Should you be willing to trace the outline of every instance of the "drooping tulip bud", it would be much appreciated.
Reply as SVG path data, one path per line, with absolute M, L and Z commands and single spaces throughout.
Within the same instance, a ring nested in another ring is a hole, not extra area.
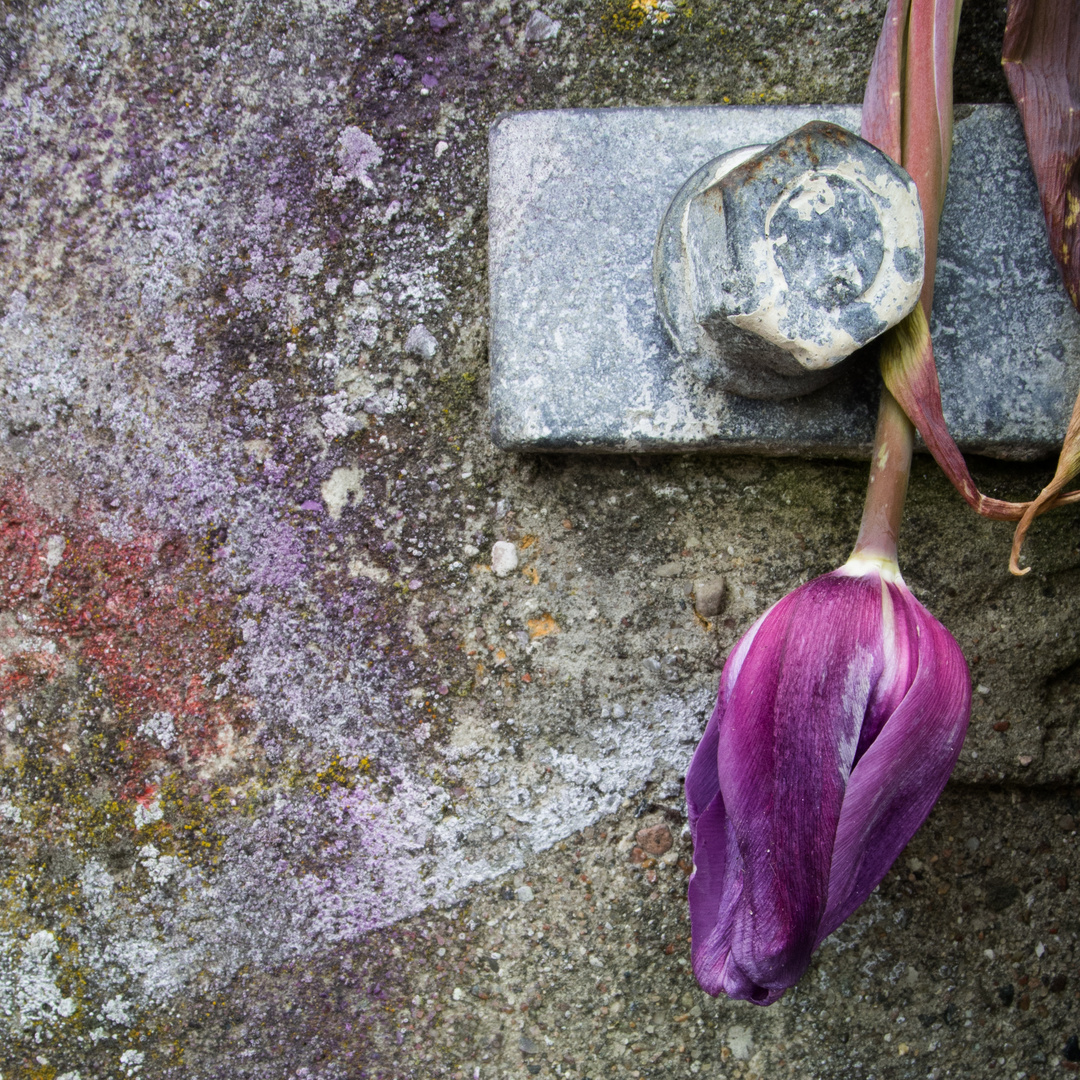
M 906 588 L 895 562 L 858 554 L 838 570 L 803 585 L 767 611 L 735 647 L 723 670 L 717 704 L 688 772 L 686 789 L 695 865 L 689 886 L 693 971 L 705 991 L 771 1005 L 804 974 L 816 947 L 868 897 L 929 813 L 958 759 L 970 712 L 970 682 L 966 662 L 955 640 Z
M 717 704 L 687 774 L 686 791 L 695 864 L 689 887 L 694 972 L 703 989 L 764 1004 L 777 1000 L 805 971 L 817 946 L 867 898 L 932 808 L 959 755 L 970 713 L 970 679 L 959 645 L 906 588 L 896 563 L 897 541 L 910 470 L 914 429 L 897 401 L 883 389 L 861 528 L 853 555 L 843 567 L 799 587 L 762 616 L 732 651 L 722 673 Z

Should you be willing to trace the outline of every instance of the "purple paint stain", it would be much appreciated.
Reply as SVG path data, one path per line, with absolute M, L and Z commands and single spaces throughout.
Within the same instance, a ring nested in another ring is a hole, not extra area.
M 450 20 L 439 13 L 433 12 L 429 14 L 429 24 L 432 30 L 439 33 L 446 29 L 450 26 Z
M 264 715 L 279 725 L 270 733 L 283 742 L 291 737 L 317 749 L 352 745 L 393 758 L 395 744 L 385 733 L 399 723 L 398 694 L 421 677 L 410 650 L 396 641 L 400 619 L 376 584 L 318 577 L 313 571 L 328 530 L 325 514 L 292 523 L 278 520 L 312 479 L 302 451 L 289 437 L 309 422 L 310 405 L 305 401 L 286 412 L 292 379 L 275 378 L 280 418 L 275 454 L 288 463 L 242 457 L 235 440 L 268 433 L 254 420 L 238 419 L 220 444 L 185 419 L 226 392 L 210 375 L 228 379 L 215 339 L 187 294 L 178 304 L 200 338 L 187 355 L 207 358 L 194 368 L 207 374 L 198 381 L 158 389 L 175 419 L 164 429 L 130 413 L 118 414 L 115 456 L 90 444 L 78 446 L 79 461 L 96 463 L 102 477 L 123 476 L 124 506 L 137 505 L 147 517 L 195 534 L 211 523 L 230 522 L 228 545 L 215 547 L 215 578 L 246 592 L 239 606 L 247 632 L 228 678 L 242 681 Z M 266 898 L 268 877 L 280 884 L 283 910 L 304 890 L 288 891 L 299 880 L 319 902 L 311 908 L 312 940 L 352 940 L 367 927 L 383 927 L 413 908 L 421 889 L 420 860 L 402 857 L 406 839 L 429 827 L 428 818 L 412 816 L 425 787 L 415 792 L 388 801 L 381 791 L 342 793 L 297 810 L 277 837 L 273 812 L 249 826 L 257 847 L 251 857 L 229 846 L 238 882 L 251 886 L 253 907 Z M 204 214 L 210 240 L 191 242 L 191 252 L 227 251 L 239 241 L 262 268 L 255 283 L 271 282 L 265 293 L 246 295 L 237 287 L 229 301 L 204 307 L 205 319 L 230 319 L 234 305 L 244 317 L 266 317 L 271 342 L 283 330 L 282 289 L 270 265 L 284 232 L 284 206 L 288 204 L 289 234 L 307 236 L 312 203 L 307 174 L 282 154 L 266 175 L 272 198 L 248 187 L 247 156 L 242 153 L 221 182 L 221 197 L 232 200 L 244 232 L 238 239 L 219 218 Z M 120 213 L 165 238 L 189 236 L 192 209 L 171 190 L 151 194 L 145 182 L 161 162 L 176 160 L 167 148 L 147 147 L 138 135 L 128 154 L 134 173 L 123 190 L 147 195 Z M 348 834 L 321 849 L 328 813 Z M 216 261 L 202 272 L 205 297 L 218 297 Z M 99 165 L 87 159 L 94 149 L 72 146 L 76 173 Z M 438 34 L 454 24 L 454 18 L 431 13 L 428 25 Z M 447 68 L 440 62 L 421 82 L 433 89 Z M 301 876 L 315 850 L 323 851 L 315 875 Z M 334 609 L 350 610 L 356 623 L 346 626 L 333 618 Z M 99 190 L 102 173 L 93 170 L 84 178 L 87 188 Z M 392 642 L 375 650 L 370 640 L 385 628 Z M 191 154 L 208 142 L 200 130 L 191 132 Z M 253 273 L 248 267 L 223 265 L 221 275 Z M 301 502 L 303 512 L 324 510 L 318 499 Z M 187 256 L 187 248 L 165 256 L 166 266 Z M 294 824 L 304 842 L 286 845 Z M 399 69 L 409 67 L 405 56 L 393 57 Z M 190 148 L 186 141 L 172 147 L 180 155 Z M 326 235 L 332 243 L 341 233 L 333 226 Z M 419 591 L 424 582 L 413 578 L 408 588 Z M 439 682 L 436 692 L 447 695 L 450 686 Z M 273 858 L 278 843 L 287 854 Z M 251 344 L 262 355 L 262 341 Z
M 287 474 L 288 469 L 285 464 L 280 464 L 268 458 L 264 464 L 263 469 L 266 478 L 272 483 L 278 484 L 283 482 Z
M 282 524 L 254 552 L 249 578 L 252 585 L 287 588 L 303 576 L 305 562 L 301 540 L 291 526 Z

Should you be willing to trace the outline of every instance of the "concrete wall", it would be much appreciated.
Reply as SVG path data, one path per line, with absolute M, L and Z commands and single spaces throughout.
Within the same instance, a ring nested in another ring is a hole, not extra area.
M 549 1 L 556 37 L 527 41 L 533 1 L 406 6 L 347 0 L 163 3 L 57 2 L 8 6 L 0 29 L 1 373 L 0 651 L 0 1075 L 9 1078 L 248 1078 L 787 1077 L 1050 1077 L 1076 1027 L 1077 587 L 1080 559 L 1074 510 L 1036 523 L 1026 579 L 1007 575 L 1009 529 L 971 516 L 927 458 L 917 461 L 901 555 L 908 584 L 962 643 L 979 690 L 962 762 L 941 803 L 877 892 L 822 949 L 801 985 L 770 1010 L 706 998 L 689 975 L 685 886 L 691 858 L 680 783 L 730 646 L 771 601 L 846 558 L 857 526 L 866 469 L 861 463 L 734 458 L 528 457 L 496 453 L 486 436 L 486 128 L 501 110 L 589 105 L 859 101 L 884 3 Z M 1001 100 L 1001 3 L 970 2 L 962 29 L 958 99 Z M 1045 482 L 1047 468 L 978 462 L 978 481 L 991 493 L 1026 498 Z M 688 590 L 723 577 L 727 606 L 710 620 L 697 617 Z M 518 568 L 497 577 L 489 554 L 497 539 L 515 544 Z

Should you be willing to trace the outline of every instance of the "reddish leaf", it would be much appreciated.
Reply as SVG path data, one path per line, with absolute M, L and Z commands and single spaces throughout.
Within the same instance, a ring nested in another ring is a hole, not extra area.
M 926 263 L 922 302 L 929 312 L 932 296 L 939 221 L 943 205 L 952 143 L 952 71 L 960 9 L 960 0 L 890 0 L 864 97 L 862 136 L 901 163 L 916 182 L 924 215 Z
M 881 34 L 876 48 L 864 97 L 861 122 L 861 136 L 876 146 L 895 161 L 902 162 L 902 95 L 906 37 L 910 0 L 890 0 Z
M 884 381 L 919 432 L 946 475 L 969 504 L 985 514 L 988 501 L 978 491 L 945 422 L 927 320 L 932 301 L 939 219 L 943 205 L 952 142 L 952 67 L 960 5 L 959 0 L 890 0 L 865 92 L 862 119 L 862 135 L 904 166 L 918 186 L 923 215 L 926 257 L 920 307 L 881 338 L 880 364 Z M 1023 506 L 1017 506 L 1011 516 L 1014 521 L 1022 517 Z
M 1003 59 L 1007 80 L 1023 121 L 1029 154 L 1038 185 L 1051 248 L 1072 303 L 1080 309 L 1080 4 L 1075 0 L 1009 0 Z
M 1023 123 L 1030 157 L 1038 186 L 1052 253 L 1074 306 L 1080 307 L 1080 2 L 1073 0 L 1010 0 L 1003 54 L 1006 75 Z M 1019 568 L 1019 554 L 1028 528 L 1035 517 L 1049 508 L 1069 481 L 1080 471 L 1080 400 L 1078 396 L 1053 479 L 1027 509 L 1014 534 L 1009 567 L 1015 575 L 1028 572 Z
M 921 305 L 881 339 L 880 366 L 883 380 L 922 436 L 930 452 L 968 504 L 982 515 L 993 519 L 1025 522 L 1053 507 L 1080 500 L 1080 493 L 1059 494 L 1067 481 L 1067 477 L 1043 498 L 1032 503 L 1016 503 L 987 497 L 978 491 L 963 457 L 949 433 L 942 411 L 939 385 L 927 321 Z M 1074 416 L 1074 424 L 1080 431 L 1080 410 Z
M 944 201 L 952 139 L 952 70 L 961 0 L 890 0 L 867 85 L 862 116 L 862 136 L 900 162 L 916 182 L 923 211 L 926 249 L 925 274 L 920 307 L 881 338 L 880 364 L 883 380 L 915 426 L 938 463 L 965 500 L 982 516 L 1019 522 L 1011 564 L 1012 571 L 1019 572 L 1016 560 L 1023 534 L 1034 517 L 1057 505 L 1080 500 L 1080 493 L 1060 494 L 1080 466 L 1080 409 L 1078 405 L 1062 457 L 1056 478 L 1033 503 L 1015 503 L 989 498 L 979 492 L 943 417 L 939 383 L 927 321 L 932 302 L 939 220 Z M 1012 0 L 1010 27 L 1016 11 L 1023 7 L 1027 25 L 1034 25 L 1031 0 Z M 1080 0 L 1063 0 L 1059 6 L 1071 6 L 1076 23 L 1080 18 Z
M 1035 500 L 1028 505 L 1015 530 L 1010 559 L 1010 571 L 1019 577 L 1028 572 L 1031 568 L 1019 569 L 1019 554 L 1028 529 L 1034 518 L 1058 505 L 1080 500 L 1080 492 L 1075 491 L 1066 496 L 1059 494 L 1080 470 L 1080 395 L 1074 403 L 1073 411 L 1063 443 L 1054 477 Z

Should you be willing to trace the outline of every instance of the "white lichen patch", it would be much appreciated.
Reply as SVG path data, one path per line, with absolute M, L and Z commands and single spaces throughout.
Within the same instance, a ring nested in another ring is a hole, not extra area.
M 154 799 L 144 803 L 136 801 L 133 812 L 134 825 L 138 829 L 162 819 L 164 812 L 159 800 Z
M 132 1021 L 132 1003 L 118 994 L 106 1001 L 101 1010 L 101 1017 L 110 1023 L 121 1026 L 129 1026 Z
M 174 717 L 170 712 L 161 711 L 155 713 L 139 725 L 137 732 L 144 737 L 156 741 L 162 748 L 167 750 L 175 744 L 177 736 Z
M 45 559 L 47 567 L 51 570 L 55 569 L 59 565 L 62 560 L 67 541 L 65 537 L 61 535 L 54 534 L 46 537 L 46 548 Z
M 46 428 L 57 424 L 81 398 L 83 393 L 76 367 L 63 343 L 46 330 L 38 314 L 23 293 L 15 291 L 6 298 L 6 312 L 0 321 L 0 415 L 13 430 Z
M 140 863 L 154 884 L 160 886 L 164 885 L 181 872 L 184 865 L 178 857 L 170 855 L 161 855 L 156 847 L 150 843 L 142 847 L 139 852 Z
M 98 916 L 107 915 L 114 888 L 113 878 L 103 863 L 92 857 L 83 868 L 79 875 L 80 888 L 91 910 Z
M 369 174 L 369 170 L 378 166 L 384 154 L 371 136 L 358 127 L 350 126 L 343 129 L 338 139 L 337 154 L 340 170 L 330 181 L 334 190 L 342 190 L 350 180 L 359 182 L 362 186 L 372 190 L 375 186 Z
M 317 277 L 322 271 L 324 261 L 322 253 L 318 250 L 313 248 L 304 248 L 293 257 L 292 264 L 293 273 L 305 278 L 310 279 Z
M 25 1030 L 37 1024 L 71 1016 L 76 1008 L 74 999 L 63 995 L 56 982 L 55 960 L 58 946 L 55 936 L 49 931 L 41 930 L 32 934 L 23 947 L 16 974 L 13 1005 L 18 1025 Z
M 120 1063 L 129 1078 L 137 1074 L 145 1059 L 144 1052 L 129 1048 L 120 1055 Z

